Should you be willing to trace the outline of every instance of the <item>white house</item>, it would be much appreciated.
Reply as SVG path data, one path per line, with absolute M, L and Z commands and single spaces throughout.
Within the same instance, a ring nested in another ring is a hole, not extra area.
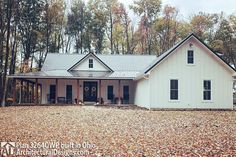
M 8 76 L 16 80 L 20 80 L 22 86 L 26 81 L 27 88 L 26 93 L 21 92 L 21 96 L 18 96 L 18 101 L 25 102 L 31 102 L 35 101 L 42 104 L 59 103 L 95 102 L 115 104 L 116 103 L 135 104 L 147 108 L 176 108 L 221 109 L 233 109 L 233 77 L 236 71 L 223 60 L 206 45 L 193 34 L 191 34 L 172 48 L 158 57 L 151 55 L 98 55 L 91 53 L 85 55 L 81 54 L 48 54 L 42 69 L 40 72 L 35 72 Z M 14 93 L 14 101 L 17 96 Z

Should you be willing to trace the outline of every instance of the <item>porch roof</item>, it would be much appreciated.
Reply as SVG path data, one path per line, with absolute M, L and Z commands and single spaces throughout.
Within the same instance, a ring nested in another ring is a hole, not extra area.
M 55 78 L 74 79 L 134 79 L 137 75 L 140 72 L 136 71 L 123 71 L 107 72 L 99 71 L 94 72 L 80 71 L 76 71 L 58 70 L 52 70 L 48 71 L 44 71 L 25 73 L 21 73 L 9 76 L 7 77 L 12 78 L 39 78 L 46 79 Z

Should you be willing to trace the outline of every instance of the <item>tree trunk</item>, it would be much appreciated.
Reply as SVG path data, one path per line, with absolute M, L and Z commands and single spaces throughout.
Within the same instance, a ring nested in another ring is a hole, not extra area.
M 17 43 L 16 45 L 17 41 L 17 35 L 16 28 L 17 30 L 16 26 L 17 28 L 17 23 L 15 23 L 14 33 L 13 40 L 14 40 L 12 46 L 12 50 L 10 51 L 12 51 L 11 55 L 11 59 L 10 70 L 9 74 L 14 74 L 15 70 L 16 55 L 16 49 Z
M 3 93 L 2 88 L 3 90 L 3 80 L 2 73 L 1 71 L 0 73 L 0 104 L 2 101 L 2 97 Z M 0 55 L 0 69 L 2 72 L 3 69 L 3 57 L 2 53 Z M 3 50 L 1 44 L 0 45 L 0 52 L 2 52 L 3 52 Z
M 70 36 L 69 34 L 66 42 L 66 53 L 69 53 L 70 49 Z
M 0 103 L 2 102 L 3 88 L 3 74 L 2 76 L 3 68 L 3 49 L 4 51 L 3 47 L 4 35 L 5 35 L 3 18 L 4 14 L 3 9 L 3 3 L 4 2 L 0 1 L 0 72 L 1 70 L 0 75 Z
M 129 37 L 129 31 L 128 33 L 129 24 L 127 14 L 125 14 L 125 26 L 126 40 L 126 45 L 127 49 L 126 47 L 127 51 L 127 54 L 130 54 L 130 50 Z
M 112 18 L 112 11 L 110 7 L 110 15 L 109 15 L 110 16 L 110 46 L 111 46 L 111 54 L 113 54 L 113 18 Z M 111 6 L 110 6 L 111 7 Z
M 10 0 L 8 1 L 7 2 L 7 32 L 6 47 L 6 52 L 5 63 L 4 67 L 3 82 L 3 93 L 2 104 L 0 104 L 4 107 L 5 106 L 5 102 L 7 94 L 8 80 L 6 77 L 7 75 L 8 67 L 8 63 L 10 50 L 9 46 L 10 38 L 10 30 L 11 24 L 10 26 L 11 22 L 10 24 L 11 20 L 12 6 L 13 1 L 12 3 Z

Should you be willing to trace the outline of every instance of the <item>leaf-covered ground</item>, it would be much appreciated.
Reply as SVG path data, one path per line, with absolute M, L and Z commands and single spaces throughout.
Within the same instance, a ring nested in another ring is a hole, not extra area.
M 236 155 L 236 111 L 155 111 L 141 110 L 106 108 L 87 106 L 79 107 L 81 106 L 32 106 L 30 107 L 12 107 L 0 108 L 0 141 L 11 141 L 24 143 L 37 142 L 43 142 L 58 141 L 62 143 L 72 142 L 79 143 L 87 142 L 94 145 L 89 149 L 89 156 L 201 156 L 213 156 Z

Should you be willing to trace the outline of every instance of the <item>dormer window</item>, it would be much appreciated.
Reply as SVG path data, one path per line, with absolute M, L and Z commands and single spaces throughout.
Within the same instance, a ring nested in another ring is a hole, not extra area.
M 93 59 L 89 59 L 89 68 L 93 68 Z
M 187 55 L 187 63 L 190 64 L 194 64 L 194 51 L 192 50 L 188 50 Z

